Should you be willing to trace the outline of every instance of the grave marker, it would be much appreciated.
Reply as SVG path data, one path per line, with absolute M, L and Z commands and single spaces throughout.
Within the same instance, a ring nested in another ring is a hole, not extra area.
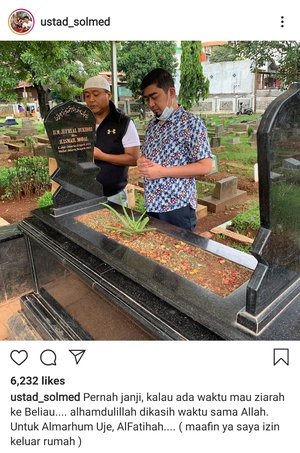
M 27 119 L 23 118 L 25 119 L 22 119 L 22 128 L 18 129 L 18 137 L 19 139 L 23 139 L 27 136 L 31 136 L 36 134 L 37 132 L 36 128 L 34 124 L 33 120 Z
M 86 106 L 70 101 L 68 101 L 52 109 L 45 120 L 45 126 L 50 142 L 54 156 L 57 162 L 58 168 L 52 176 L 52 179 L 60 185 L 54 194 L 54 203 L 53 214 L 56 216 L 60 215 L 89 206 L 93 206 L 104 200 L 102 186 L 96 179 L 99 169 L 94 163 L 93 154 L 94 150 L 95 118 L 92 112 Z
M 207 206 L 209 211 L 217 213 L 225 210 L 225 206 L 235 203 L 242 200 L 246 196 L 247 192 L 237 189 L 237 177 L 231 176 L 232 177 L 225 178 L 221 180 L 216 182 L 215 188 L 213 194 L 204 198 L 200 198 L 199 202 L 204 205 Z
M 261 227 L 253 245 L 252 252 L 258 261 L 258 265 L 248 285 L 247 294 L 246 309 L 239 313 L 237 318 L 239 323 L 257 334 L 272 320 L 289 305 L 299 299 L 300 288 L 300 168 L 298 164 L 300 157 L 300 83 L 295 83 L 283 94 L 278 97 L 267 109 L 260 124 L 257 134 L 258 146 L 259 188 Z

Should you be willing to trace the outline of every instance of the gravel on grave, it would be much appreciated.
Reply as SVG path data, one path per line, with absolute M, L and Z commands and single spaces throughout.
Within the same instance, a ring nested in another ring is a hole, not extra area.
M 138 253 L 143 255 L 162 265 L 168 269 L 209 290 L 223 297 L 226 297 L 239 287 L 251 277 L 252 271 L 223 258 L 203 250 L 195 246 L 177 239 L 159 231 L 151 231 L 138 235 L 128 237 L 123 234 L 107 229 L 108 226 L 120 228 L 121 226 L 120 222 L 110 210 L 106 209 L 101 210 L 76 217 L 75 220 L 113 239 Z

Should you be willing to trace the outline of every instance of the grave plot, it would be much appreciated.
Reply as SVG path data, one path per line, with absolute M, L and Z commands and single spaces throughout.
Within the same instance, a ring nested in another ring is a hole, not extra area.
M 221 296 L 226 297 L 248 280 L 252 273 L 249 269 L 243 267 L 207 252 L 193 245 L 180 240 L 156 230 L 152 231 L 147 231 L 141 235 L 134 234 L 129 237 L 117 231 L 111 231 L 110 227 L 122 229 L 122 225 L 110 211 L 106 209 L 76 217 L 75 220 L 82 223 L 90 228 L 103 234 L 124 245 L 134 251 L 152 260 L 180 276 L 185 278 L 194 283 L 200 285 Z

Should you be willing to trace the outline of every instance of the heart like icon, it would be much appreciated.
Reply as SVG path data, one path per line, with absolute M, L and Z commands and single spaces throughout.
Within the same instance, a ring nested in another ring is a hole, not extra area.
M 26 350 L 22 350 L 18 351 L 19 350 L 12 350 L 10 354 L 11 359 L 18 365 L 20 365 L 26 361 L 28 357 L 28 354 Z

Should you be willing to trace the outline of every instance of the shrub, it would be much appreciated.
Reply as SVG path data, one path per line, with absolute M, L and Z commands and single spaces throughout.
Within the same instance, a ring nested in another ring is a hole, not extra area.
M 20 198 L 21 189 L 20 188 L 20 184 L 17 175 L 16 169 L 14 168 L 8 168 L 7 174 L 6 177 L 5 184 L 3 187 L 5 190 L 5 194 L 3 198 L 12 199 L 16 198 Z
M 41 208 L 54 205 L 53 204 L 53 196 L 51 192 L 49 191 L 47 191 L 39 198 L 37 204 L 38 202 L 38 207 Z
M 31 136 L 25 136 L 24 139 L 24 144 L 25 146 L 30 148 L 32 150 L 36 147 L 37 143 L 37 139 L 35 137 Z
M 48 172 L 47 160 L 42 157 L 34 156 L 36 157 L 23 157 L 15 160 L 15 168 L 8 169 L 7 179 L 5 189 L 5 198 L 12 199 L 16 198 L 20 199 L 22 195 L 29 196 L 34 194 L 39 195 L 46 191 L 50 184 L 50 178 Z
M 9 168 L 7 168 L 3 167 L 5 168 L 0 168 L 0 188 L 5 188 L 7 185 L 9 174 Z

